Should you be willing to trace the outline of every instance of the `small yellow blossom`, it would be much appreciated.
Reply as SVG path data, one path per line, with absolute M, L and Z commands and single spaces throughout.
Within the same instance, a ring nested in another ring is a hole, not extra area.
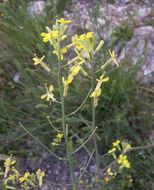
M 43 38 L 43 42 L 48 42 L 50 40 L 51 36 L 51 34 L 49 33 L 42 32 L 41 35 Z
M 43 38 L 43 42 L 47 42 L 51 40 L 53 39 L 51 38 L 56 39 L 58 37 L 59 31 L 57 30 L 52 30 L 52 31 L 47 33 L 43 32 L 42 31 L 41 35 Z
M 38 65 L 39 63 L 48 73 L 50 70 L 50 69 L 43 61 L 43 60 L 45 56 L 41 57 L 43 58 L 38 58 L 36 54 L 34 54 L 34 59 L 33 57 L 34 65 Z
M 41 99 L 46 99 L 46 101 L 50 101 L 50 100 L 54 102 L 57 100 L 54 98 L 54 94 L 53 93 L 54 89 L 53 85 L 50 85 L 48 89 L 47 84 L 45 84 L 46 90 L 46 94 L 43 95 L 42 94 Z
M 62 78 L 62 81 L 64 85 L 63 96 L 66 97 L 67 96 L 67 92 L 68 90 L 69 84 L 71 84 L 74 78 L 72 76 L 68 76 L 68 77 L 66 80 L 63 76 Z
M 57 22 L 64 24 L 67 24 L 73 22 L 71 20 L 67 20 L 64 18 L 59 18 L 61 19 L 57 19 Z
M 90 61 L 90 54 L 91 54 L 93 50 L 92 49 L 92 42 L 91 40 L 92 36 L 92 32 L 87 32 L 86 34 L 82 34 L 78 36 L 76 33 L 72 38 L 72 44 L 70 46 L 72 45 L 75 46 L 78 51 L 81 51 L 79 52 L 83 55 L 81 56 L 86 56 Z
M 118 159 L 117 162 L 119 165 L 120 163 L 122 167 L 130 168 L 130 163 L 127 159 L 127 156 L 122 154 L 120 154 Z
M 63 134 L 62 133 L 58 133 L 56 136 L 56 137 L 60 142 L 62 140 L 63 136 Z
M 30 175 L 30 173 L 28 172 L 26 172 L 23 177 L 20 177 L 19 180 L 21 183 L 27 180 Z
M 87 32 L 86 37 L 87 38 L 92 38 L 92 32 Z
M 110 52 L 112 51 L 109 49 L 109 53 L 113 62 L 117 65 L 118 68 L 119 65 L 117 61 L 117 58 L 114 51 Z
M 8 157 L 4 163 L 5 170 L 4 177 L 5 179 L 7 177 L 8 173 L 9 172 L 11 168 L 16 162 L 15 160 L 11 160 L 11 155 L 9 158 Z
M 71 71 L 70 75 L 72 78 L 76 76 L 79 72 L 81 68 L 81 65 L 77 65 L 79 64 L 76 65 L 70 69 L 70 73 Z
M 116 140 L 116 141 L 112 143 L 113 147 L 117 147 L 120 143 L 120 140 Z
M 63 47 L 62 49 L 61 47 L 60 54 L 60 60 L 63 60 L 64 59 L 63 54 L 67 53 L 67 47 Z M 59 58 L 59 52 L 57 50 L 53 50 L 53 52 L 52 53 L 57 55 Z
M 38 177 L 39 187 L 43 186 L 42 185 L 44 175 L 45 177 L 45 172 L 43 171 L 40 170 L 42 169 L 39 169 L 36 171 L 37 179 Z
M 95 108 L 98 104 L 98 100 L 100 100 L 98 98 L 101 94 L 101 86 L 103 82 L 107 82 L 109 79 L 109 77 L 104 78 L 104 73 L 101 77 L 100 75 L 100 79 L 97 79 L 98 82 L 95 89 L 90 96 L 91 97 L 93 97 L 94 101 L 94 106 Z
M 37 57 L 35 53 L 34 55 L 34 59 L 33 57 L 34 65 L 36 65 L 41 64 L 43 60 L 45 57 L 46 56 L 44 56 L 40 58 Z

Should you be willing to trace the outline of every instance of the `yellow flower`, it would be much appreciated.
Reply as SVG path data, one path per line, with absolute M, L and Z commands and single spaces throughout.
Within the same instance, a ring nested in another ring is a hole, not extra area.
M 40 170 L 42 169 L 39 169 L 36 171 L 37 179 L 38 177 L 39 187 L 43 186 L 42 185 L 43 177 L 45 176 L 45 172 L 43 171 Z
M 81 66 L 77 64 L 78 65 L 76 65 L 70 69 L 70 73 L 71 71 L 70 75 L 72 78 L 76 76 L 79 72 L 81 68 Z
M 86 37 L 87 38 L 92 38 L 92 32 L 87 32 Z
M 100 79 L 97 79 L 98 82 L 95 89 L 90 96 L 91 97 L 93 97 L 94 101 L 94 106 L 95 108 L 98 104 L 98 98 L 101 94 L 101 86 L 103 82 L 107 82 L 109 79 L 109 77 L 104 78 L 104 73 L 101 77 L 100 75 Z
M 34 59 L 33 57 L 34 65 L 38 65 L 39 64 L 48 72 L 50 72 L 50 68 L 43 62 L 43 60 L 45 56 L 41 57 L 43 58 L 39 58 L 35 55 L 37 54 L 34 54 Z
M 130 168 L 130 163 L 127 159 L 127 156 L 122 154 L 120 154 L 118 159 L 117 162 L 119 165 L 120 163 L 122 167 Z
M 131 166 L 130 163 L 127 159 L 123 161 L 122 166 L 128 168 L 132 167 Z
M 109 53 L 113 62 L 117 65 L 118 68 L 119 65 L 117 61 L 117 58 L 114 51 L 110 52 L 112 51 L 109 49 Z
M 12 166 L 17 162 L 15 160 L 11 160 L 12 156 L 9 157 L 9 159 L 8 157 L 4 163 L 5 170 L 4 177 L 5 178 L 7 177 L 9 170 L 10 172 L 11 166 Z
M 55 39 L 56 38 L 58 37 L 59 31 L 55 30 L 53 30 L 51 34 L 51 37 Z
M 64 58 L 63 54 L 67 53 L 67 47 L 63 47 L 62 49 L 61 47 L 60 54 L 60 60 L 63 60 Z M 57 55 L 59 58 L 59 54 L 57 50 L 53 50 L 53 52 L 52 53 Z
M 120 140 L 116 140 L 116 141 L 112 143 L 113 147 L 117 147 L 120 143 Z
M 59 18 L 61 19 L 57 19 L 57 22 L 64 24 L 67 24 L 73 22 L 70 20 L 65 20 L 65 18 Z
M 21 183 L 27 180 L 30 175 L 30 173 L 28 172 L 26 172 L 23 177 L 20 177 L 19 180 Z
M 35 53 L 34 55 L 34 59 L 33 57 L 34 65 L 36 65 L 41 64 L 45 56 L 44 56 L 40 58 L 37 57 Z
M 56 39 L 58 37 L 59 31 L 57 30 L 52 30 L 52 31 L 47 33 L 43 32 L 42 31 L 41 35 L 43 38 L 43 42 L 47 42 L 51 40 L 53 39 L 51 38 Z
M 61 141 L 63 137 L 63 134 L 62 133 L 58 133 L 56 136 L 56 138 L 59 140 L 57 141 Z
M 41 35 L 43 38 L 43 42 L 48 42 L 50 40 L 51 36 L 51 34 L 49 33 L 42 32 Z
M 62 78 L 62 81 L 64 85 L 63 96 L 66 97 L 67 96 L 67 92 L 68 90 L 69 84 L 71 84 L 74 78 L 72 76 L 68 76 L 68 77 L 66 80 L 63 76 Z
M 96 89 L 95 92 L 94 90 L 90 96 L 91 97 L 96 98 L 100 96 L 101 92 L 101 88 Z
M 46 90 L 47 93 L 41 96 L 41 99 L 46 99 L 46 101 L 50 101 L 50 100 L 54 102 L 57 100 L 54 98 L 54 94 L 53 93 L 54 89 L 53 85 L 50 85 L 48 89 L 47 84 L 45 84 Z

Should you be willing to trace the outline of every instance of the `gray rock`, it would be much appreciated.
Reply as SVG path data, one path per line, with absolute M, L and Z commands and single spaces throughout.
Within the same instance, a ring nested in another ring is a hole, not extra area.
M 45 16 L 45 5 L 46 7 L 45 1 L 41 0 L 37 0 L 39 1 L 32 1 L 28 3 L 28 13 L 33 17 L 37 16 L 35 15 L 40 15 Z
M 132 38 L 126 45 L 121 52 L 118 59 L 119 62 L 126 57 L 127 54 L 131 59 L 131 61 L 133 65 L 138 63 L 138 61 L 140 61 L 139 65 L 139 69 L 137 77 L 139 80 L 144 78 L 144 82 L 145 81 L 151 77 L 152 77 L 152 72 L 154 72 L 154 28 L 150 26 L 143 26 L 145 27 L 140 27 L 135 29 L 134 31 L 134 35 Z M 144 52 L 144 56 L 143 54 Z M 154 80 L 153 78 L 152 80 Z

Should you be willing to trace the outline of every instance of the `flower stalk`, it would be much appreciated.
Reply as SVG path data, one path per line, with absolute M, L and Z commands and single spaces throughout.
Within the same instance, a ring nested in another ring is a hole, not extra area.
M 65 116 L 66 118 L 65 109 L 65 105 L 63 93 L 62 82 L 61 66 L 61 61 L 59 58 L 58 64 L 58 86 L 60 97 L 61 103 L 62 119 L 62 125 L 64 137 L 65 142 L 66 146 L 66 156 L 69 164 L 71 176 L 72 186 L 72 190 L 76 190 L 76 181 L 74 173 L 73 162 L 72 164 L 71 156 L 69 150 L 69 144 L 68 133 L 66 127 L 66 123 Z M 59 43 L 59 56 L 60 58 L 60 41 Z
M 100 159 L 98 149 L 98 147 L 96 133 L 94 133 L 93 136 L 93 140 L 95 152 L 96 160 L 97 174 L 96 174 L 98 178 L 98 190 L 101 190 L 100 174 Z M 91 60 L 92 66 L 92 79 L 91 88 L 93 92 L 95 88 L 95 82 L 96 78 L 95 71 L 95 63 L 94 56 L 92 56 L 92 62 Z M 96 125 L 96 107 L 95 107 L 93 99 L 91 100 L 92 112 L 92 130 L 94 130 Z

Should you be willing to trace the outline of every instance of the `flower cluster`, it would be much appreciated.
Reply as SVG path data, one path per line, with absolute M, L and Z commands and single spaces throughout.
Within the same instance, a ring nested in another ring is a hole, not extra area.
M 113 154 L 112 155 L 116 161 L 120 166 L 121 169 L 125 167 L 126 168 L 130 168 L 130 166 L 131 166 L 129 161 L 127 160 L 127 156 L 125 154 L 131 147 L 132 146 L 128 143 L 126 142 L 122 142 L 119 140 L 117 140 L 111 144 L 113 145 L 112 147 L 108 152 L 109 154 Z M 116 151 L 117 153 L 117 151 L 121 153 L 117 156 Z
M 56 21 L 51 30 L 48 26 L 47 28 L 46 26 L 47 32 L 42 32 L 41 35 L 45 43 L 49 42 L 50 44 L 53 48 L 52 53 L 56 55 L 58 58 L 59 62 L 60 62 L 64 59 L 64 55 L 72 48 L 72 49 L 75 53 L 75 57 L 74 57 L 64 65 L 60 67 L 62 68 L 68 65 L 68 75 L 66 76 L 62 76 L 61 80 L 63 85 L 63 96 L 66 97 L 68 93 L 68 89 L 71 84 L 74 80 L 76 76 L 80 73 L 89 78 L 90 78 L 87 69 L 93 66 L 89 64 L 94 64 L 93 61 L 95 54 L 100 50 L 104 43 L 102 39 L 98 45 L 96 45 L 96 35 L 91 32 L 84 33 L 80 35 L 76 34 L 73 35 L 71 39 L 71 43 L 67 45 L 63 45 L 63 41 L 67 38 L 67 25 L 72 22 L 71 20 L 67 20 L 63 18 L 61 18 L 56 20 Z M 99 98 L 100 94 L 101 96 L 102 91 L 101 87 L 102 83 L 109 81 L 109 77 L 104 77 L 105 73 L 105 72 L 99 76 L 96 82 L 97 83 L 95 88 L 90 95 L 91 98 L 93 98 L 93 103 L 94 107 L 97 107 Z M 46 89 L 47 93 L 42 96 L 41 95 L 41 99 L 45 99 L 48 101 L 55 101 L 55 99 L 53 95 L 53 90 L 49 90 L 54 87 L 51 85 L 48 89 L 46 86 Z M 103 70 L 105 66 L 113 61 L 117 66 L 119 66 L 117 62 L 116 56 L 114 52 L 109 50 L 110 59 L 104 64 L 105 65 L 100 66 L 100 70 Z M 35 54 L 35 57 L 33 58 L 34 64 L 35 65 L 36 65 L 40 64 L 45 70 L 50 71 L 50 68 L 43 62 L 44 56 L 42 58 L 38 58 Z
M 45 173 L 40 169 L 38 169 L 35 173 L 25 172 L 24 176 L 23 174 L 22 176 L 17 169 L 14 166 L 16 162 L 14 159 L 13 160 L 11 155 L 9 158 L 8 157 L 4 163 L 4 168 L 5 168 L 4 172 L 2 172 L 3 177 L 4 177 L 2 181 L 2 187 L 5 189 L 15 189 L 14 187 L 17 183 L 23 190 L 35 188 L 38 187 L 42 187 L 43 179 L 45 175 Z
M 130 144 L 124 141 L 122 143 L 120 140 L 116 140 L 116 141 L 112 143 L 112 148 L 107 152 L 112 155 L 115 161 L 115 164 L 112 165 L 112 167 L 108 167 L 108 168 L 104 177 L 104 181 L 108 182 L 109 181 L 114 178 L 115 178 L 116 174 L 117 176 L 118 171 L 121 172 L 123 168 L 127 168 L 127 169 L 131 167 L 131 164 L 128 159 L 126 154 L 125 154 L 129 149 L 130 151 L 131 146 Z

